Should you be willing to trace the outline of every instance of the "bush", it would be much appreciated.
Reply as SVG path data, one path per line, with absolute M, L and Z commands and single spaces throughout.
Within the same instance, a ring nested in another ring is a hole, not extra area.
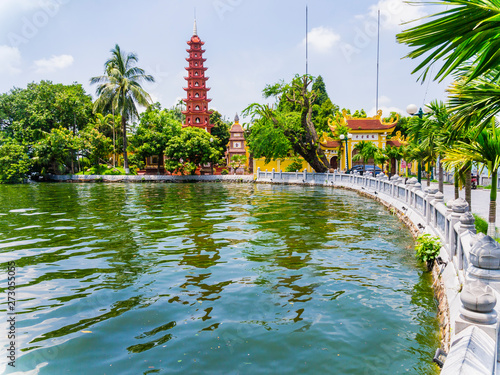
M 32 165 L 32 162 L 25 151 L 25 147 L 16 143 L 6 143 L 0 146 L 0 183 L 15 183 L 22 182 L 27 175 Z
M 101 164 L 97 166 L 93 166 L 77 174 L 84 175 L 125 175 L 125 171 L 123 167 L 113 167 L 102 164 Z M 137 173 L 137 168 L 134 166 L 130 166 L 130 175 L 136 175 Z
M 286 167 L 285 172 L 294 172 L 302 170 L 303 166 L 302 160 L 300 158 L 296 157 L 292 158 L 292 161 L 290 165 Z
M 478 233 L 482 233 L 487 234 L 488 224 L 488 222 L 482 218 L 475 214 L 473 214 L 474 218 L 475 218 L 475 222 L 474 222 L 477 234 Z
M 228 175 L 229 173 L 230 172 L 226 169 L 224 169 L 221 171 L 221 175 Z
M 416 258 L 420 261 L 424 262 L 431 263 L 437 258 L 442 245 L 440 239 L 437 237 L 431 237 L 430 234 L 424 234 L 417 237 L 417 245 L 415 246 L 416 254 Z

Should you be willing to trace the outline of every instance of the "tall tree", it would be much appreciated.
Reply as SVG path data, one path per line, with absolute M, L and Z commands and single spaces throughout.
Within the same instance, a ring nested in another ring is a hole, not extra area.
M 253 124 L 248 143 L 254 157 L 265 157 L 269 160 L 289 155 L 290 150 L 303 157 L 316 172 L 323 173 L 328 170 L 329 163 L 320 145 L 317 131 L 312 120 L 313 103 L 315 102 L 317 94 L 310 91 L 309 87 L 314 79 L 310 75 L 297 76 L 288 84 L 283 82 L 266 86 L 263 92 L 266 98 L 272 97 L 280 98 L 280 102 L 286 101 L 293 109 L 288 111 L 286 106 L 274 108 L 256 103 L 252 104 L 244 110 L 243 114 L 251 116 L 257 122 Z
M 92 98 L 86 94 L 82 86 L 76 83 L 71 85 L 55 84 L 49 81 L 42 81 L 38 83 L 29 83 L 25 89 L 15 88 L 8 93 L 0 95 L 0 125 L 6 136 L 16 139 L 19 143 L 32 144 L 45 137 L 45 134 L 50 133 L 52 129 L 62 127 L 72 130 L 74 134 L 85 127 L 92 118 Z
M 160 174 L 160 169 L 163 162 L 164 153 L 170 140 L 181 132 L 181 123 L 177 120 L 175 115 L 172 110 L 161 110 L 159 103 L 153 105 L 147 110 L 140 115 L 140 122 L 136 130 L 135 134 L 131 137 L 130 142 L 134 152 L 141 158 L 153 156 L 158 156 L 158 163 L 157 174 Z
M 321 75 L 319 75 L 315 80 L 312 86 L 311 91 L 317 95 L 317 97 L 313 105 L 312 117 L 312 121 L 316 128 L 318 132 L 329 132 L 328 119 L 334 116 L 334 115 L 339 109 L 338 105 L 333 104 L 327 93 L 326 86 Z
M 214 138 L 215 145 L 220 151 L 221 155 L 225 155 L 229 141 L 230 137 L 230 124 L 222 119 L 222 115 L 218 111 L 214 111 L 210 117 L 210 123 L 215 126 L 211 129 L 211 134 Z
M 170 139 L 165 150 L 166 162 L 166 169 L 172 172 L 176 171 L 182 173 L 186 172 L 194 174 L 198 166 L 211 162 L 216 162 L 220 157 L 220 152 L 215 146 L 213 138 L 209 133 L 202 129 L 191 127 L 186 127 L 181 129 L 179 134 Z
M 152 102 L 150 95 L 142 88 L 141 81 L 154 82 L 154 78 L 150 75 L 145 74 L 144 70 L 134 65 L 138 62 L 138 56 L 134 53 L 127 54 L 121 50 L 118 44 L 111 50 L 111 58 L 106 61 L 105 66 L 105 75 L 94 77 L 90 80 L 91 84 L 99 84 L 96 91 L 98 98 L 95 102 L 94 107 L 94 112 L 111 112 L 121 115 L 123 134 L 123 156 L 125 173 L 129 173 L 127 150 L 127 122 L 138 117 L 137 105 L 148 107 Z
M 492 119 L 489 126 L 481 130 L 477 137 L 469 142 L 458 141 L 453 148 L 448 151 L 444 162 L 451 167 L 460 168 L 464 163 L 468 164 L 475 162 L 485 165 L 491 175 L 492 182 L 490 193 L 490 201 L 488 227 L 488 235 L 495 236 L 496 208 L 498 170 L 500 167 L 500 129 Z

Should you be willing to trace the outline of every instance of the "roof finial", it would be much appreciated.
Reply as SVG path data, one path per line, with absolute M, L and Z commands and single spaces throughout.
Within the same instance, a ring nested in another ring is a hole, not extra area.
M 196 7 L 194 11 L 194 17 L 195 15 L 194 20 L 193 35 L 194 36 L 198 35 L 197 34 L 197 30 L 196 17 Z
M 234 121 L 235 123 L 239 123 L 239 117 L 237 113 L 236 113 Z

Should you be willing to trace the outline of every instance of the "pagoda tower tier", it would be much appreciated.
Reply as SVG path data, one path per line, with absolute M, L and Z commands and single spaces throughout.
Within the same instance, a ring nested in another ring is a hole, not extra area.
M 204 65 L 206 59 L 203 58 L 203 53 L 206 51 L 202 49 L 204 42 L 198 37 L 197 33 L 196 20 L 195 21 L 192 39 L 186 43 L 191 47 L 186 50 L 190 55 L 186 59 L 189 65 L 186 69 L 188 76 L 183 78 L 187 81 L 187 87 L 184 88 L 188 97 L 182 100 L 186 103 L 186 110 L 182 112 L 186 117 L 183 127 L 188 126 L 202 128 L 210 133 L 213 126 L 210 122 L 210 115 L 214 112 L 209 110 L 209 102 L 212 100 L 208 98 L 208 92 L 210 88 L 206 86 L 206 82 L 209 78 L 204 76 L 207 69 Z

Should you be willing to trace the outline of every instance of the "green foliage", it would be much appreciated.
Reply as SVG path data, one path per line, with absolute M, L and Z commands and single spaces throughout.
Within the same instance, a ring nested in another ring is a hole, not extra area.
M 438 256 L 442 245 L 440 239 L 437 237 L 433 237 L 429 234 L 424 234 L 417 237 L 417 245 L 415 246 L 416 254 L 416 258 L 420 261 L 425 262 L 430 261 L 434 261 Z
M 223 156 L 226 152 L 230 137 L 230 124 L 222 119 L 222 115 L 218 111 L 214 111 L 210 116 L 210 123 L 214 125 L 211 131 L 211 135 L 213 136 L 214 140 L 214 145 Z
M 230 172 L 226 169 L 224 169 L 221 171 L 221 175 L 228 175 L 229 173 Z
M 137 163 L 144 162 L 144 158 L 152 156 L 159 156 L 159 167 L 162 161 L 165 150 L 171 139 L 180 134 L 181 130 L 181 123 L 176 119 L 174 114 L 169 110 L 161 110 L 159 104 L 151 107 L 140 115 L 140 122 L 135 133 L 130 139 L 130 144 L 135 156 L 133 160 Z
M 269 109 L 265 107 L 260 108 L 263 115 L 253 123 L 247 136 L 246 141 L 248 146 L 251 151 L 254 158 L 265 158 L 265 162 L 267 163 L 273 160 L 286 158 L 292 151 L 292 145 L 290 141 L 290 137 L 284 132 L 285 127 L 287 133 L 293 133 L 299 136 L 302 132 L 300 125 L 300 114 L 293 112 L 287 114 L 277 111 L 274 113 L 276 121 L 269 117 Z
M 92 119 L 92 101 L 90 96 L 86 94 L 83 88 L 80 84 L 67 85 L 55 84 L 49 81 L 42 81 L 38 83 L 29 83 L 26 89 L 14 88 L 9 93 L 0 95 L 0 124 L 7 137 L 15 139 L 20 143 L 32 144 L 41 139 L 54 128 L 81 129 Z
M 327 172 L 329 164 L 319 143 L 318 133 L 312 119 L 312 106 L 316 99 L 317 93 L 308 89 L 314 78 L 308 75 L 297 76 L 289 83 L 280 82 L 273 85 L 267 85 L 263 91 L 265 98 L 274 97 L 280 102 L 276 108 L 256 103 L 252 104 L 243 111 L 243 116 L 250 115 L 253 121 L 248 139 L 248 145 L 253 156 L 257 158 L 264 157 L 268 163 L 272 159 L 284 158 L 291 154 L 301 155 L 316 172 Z
M 166 162 L 166 169 L 171 172 L 187 173 L 192 174 L 199 165 L 217 161 L 220 156 L 220 152 L 215 146 L 211 135 L 202 129 L 190 127 L 186 127 L 181 129 L 180 133 L 171 138 L 165 150 Z
M 421 76 L 424 81 L 432 66 L 436 63 L 442 63 L 441 67 L 437 72 L 434 79 L 443 79 L 465 63 L 469 63 L 470 79 L 476 78 L 500 65 L 500 57 L 498 53 L 500 42 L 500 5 L 498 1 L 484 0 L 443 0 L 432 4 L 446 5 L 446 9 L 427 18 L 429 21 L 406 30 L 397 35 L 398 42 L 407 44 L 413 49 L 406 57 L 423 59 L 413 72 L 423 71 Z
M 1 142 L 3 141 L 0 137 L 0 183 L 18 183 L 23 181 L 30 169 L 32 162 L 26 152 L 26 147 L 14 141 Z
M 68 168 L 75 154 L 75 150 L 80 149 L 81 143 L 80 139 L 74 135 L 71 131 L 65 128 L 53 128 L 50 133 L 46 134 L 44 138 L 40 139 L 33 147 L 34 155 L 33 159 L 36 166 L 40 169 L 44 168 L 49 172 L 56 174 L 64 174 Z
M 364 110 L 364 109 L 359 110 L 361 111 L 357 110 L 356 110 L 352 116 L 354 118 L 367 118 L 367 115 L 365 111 Z
M 246 163 L 247 159 L 246 155 L 241 155 L 237 154 L 231 156 L 230 163 L 234 170 L 236 170 L 238 169 Z
M 488 222 L 481 217 L 476 214 L 473 214 L 473 215 L 475 219 L 475 223 L 474 221 L 476 232 L 478 233 L 482 233 L 487 234 L 488 224 Z
M 127 140 L 127 134 L 126 125 L 129 120 L 139 117 L 137 105 L 148 107 L 152 102 L 151 98 L 147 92 L 141 87 L 141 81 L 154 82 L 154 78 L 150 75 L 146 75 L 144 70 L 134 65 L 139 61 L 137 55 L 133 53 L 125 54 L 117 44 L 111 51 L 111 57 L 106 61 L 104 75 L 91 78 L 90 84 L 98 84 L 96 92 L 98 98 L 94 104 L 94 111 L 104 113 L 112 113 L 121 115 L 123 134 L 123 150 L 124 168 L 128 171 Z
M 125 171 L 123 167 L 114 167 L 104 164 L 99 164 L 86 169 L 83 172 L 79 172 L 78 175 L 126 175 Z M 135 169 L 136 168 L 131 168 L 131 170 L 129 174 L 136 175 L 137 173 Z
M 102 161 L 106 161 L 113 150 L 112 145 L 112 141 L 97 130 L 97 129 L 88 127 L 81 135 L 81 145 L 83 153 L 89 160 L 92 165 L 98 165 Z
M 288 172 L 294 172 L 303 170 L 303 160 L 297 157 L 293 157 L 295 158 L 292 158 L 292 163 L 291 163 L 286 167 L 285 171 Z

